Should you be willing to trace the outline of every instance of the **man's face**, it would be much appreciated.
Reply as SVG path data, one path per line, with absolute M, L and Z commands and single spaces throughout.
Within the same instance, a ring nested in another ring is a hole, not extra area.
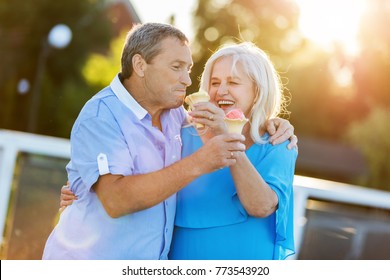
M 190 72 L 193 63 L 190 48 L 179 40 L 173 37 L 171 38 L 167 38 L 162 41 L 162 51 L 148 64 L 146 64 L 144 80 L 144 86 L 150 102 L 155 106 L 165 109 L 176 108 L 183 104 L 186 92 L 186 88 L 191 85 Z

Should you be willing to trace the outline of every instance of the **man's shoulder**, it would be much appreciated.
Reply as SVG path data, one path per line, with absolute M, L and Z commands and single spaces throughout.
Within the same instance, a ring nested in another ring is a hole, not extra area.
M 86 105 L 90 103 L 93 104 L 96 102 L 100 102 L 102 100 L 106 98 L 113 97 L 115 96 L 115 94 L 111 88 L 112 87 L 108 86 L 102 89 L 93 96 L 87 101 Z
M 87 101 L 83 107 L 81 112 L 84 114 L 93 113 L 93 114 L 97 114 L 102 104 L 106 100 L 115 97 L 115 95 L 111 89 L 110 87 L 105 87 L 107 88 L 104 88 L 93 96 Z
M 95 118 L 101 118 L 107 120 L 109 120 L 110 110 L 106 104 L 105 101 L 115 96 L 108 86 L 97 93 L 85 103 L 80 112 L 75 122 L 75 128 L 81 123 Z

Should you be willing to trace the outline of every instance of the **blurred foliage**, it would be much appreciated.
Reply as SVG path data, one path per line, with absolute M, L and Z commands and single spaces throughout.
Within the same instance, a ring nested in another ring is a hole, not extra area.
M 105 0 L 68 0 L 64 1 L 36 0 L 1 0 L 0 5 L 0 53 L 2 60 L 0 67 L 0 127 L 10 129 L 25 131 L 27 127 L 27 121 L 31 98 L 31 90 L 35 82 L 35 76 L 37 69 L 37 60 L 43 49 L 43 44 L 46 39 L 51 28 L 60 23 L 68 25 L 72 31 L 73 35 L 69 46 L 64 49 L 51 49 L 45 62 L 45 70 L 43 74 L 41 103 L 39 109 L 37 133 L 66 137 L 69 136 L 70 127 L 60 121 L 68 118 L 74 120 L 77 115 L 74 114 L 91 94 L 81 74 L 80 70 L 91 50 L 104 50 L 108 45 L 111 35 L 110 24 L 104 13 L 104 6 Z M 17 86 L 20 79 L 27 79 L 30 84 L 30 90 L 24 94 L 18 93 Z M 79 101 L 72 104 L 76 109 L 66 113 L 60 108 L 75 99 Z M 60 116 L 59 112 L 65 113 L 65 116 Z M 71 87 L 72 93 L 68 91 Z
M 125 31 L 112 41 L 110 45 L 109 50 L 105 55 L 96 53 L 91 55 L 86 63 L 83 68 L 83 74 L 88 84 L 98 90 L 103 88 L 110 84 L 113 78 L 118 72 L 121 67 L 121 58 L 123 46 L 127 33 L 127 31 Z
M 325 51 L 303 37 L 298 28 L 299 8 L 294 0 L 199 0 L 193 19 L 195 37 L 191 43 L 195 63 L 191 74 L 193 83 L 187 93 L 198 91 L 199 77 L 208 58 L 219 46 L 231 42 L 252 41 L 268 53 L 280 74 L 285 87 L 285 94 L 291 101 L 287 108 L 291 113 L 288 117 L 299 137 L 321 138 L 341 142 L 346 141 L 345 133 L 351 125 L 368 120 L 378 106 L 389 111 L 390 103 L 390 31 L 390 0 L 370 0 L 361 23 L 360 38 L 361 51 L 356 57 L 345 53 L 342 46 L 334 45 L 333 52 Z M 105 0 L 73 0 L 52 2 L 48 0 L 0 0 L 0 53 L 2 60 L 0 67 L 0 127 L 25 131 L 31 94 L 18 94 L 17 82 L 23 78 L 33 82 L 42 41 L 46 38 L 50 28 L 59 23 L 66 23 L 73 31 L 72 43 L 65 49 L 52 50 L 47 60 L 42 89 L 38 133 L 64 137 L 68 137 L 72 125 L 83 104 L 102 87 L 107 86 L 119 68 L 124 35 L 111 41 L 110 24 L 103 13 Z M 379 156 L 366 157 L 368 165 L 375 166 L 376 162 L 383 162 Z M 372 136 L 381 133 L 377 126 L 366 126 Z M 367 142 L 363 142 L 357 148 L 365 155 Z M 354 142 L 358 142 L 360 137 L 353 133 L 351 137 L 357 137 Z M 326 15 L 317 20 L 329 20 Z M 388 162 L 383 168 L 390 170 Z M 351 79 L 345 83 L 345 77 Z M 171 24 L 176 20 L 171 17 Z
M 232 42 L 251 41 L 255 43 L 269 54 L 278 69 L 283 72 L 287 70 L 288 64 L 284 58 L 298 50 L 302 43 L 299 33 L 297 31 L 299 14 L 298 9 L 294 1 L 284 0 L 269 1 L 265 0 L 222 0 L 218 1 L 200 0 L 194 15 L 194 19 L 196 36 L 192 44 L 194 58 L 193 79 L 193 83 L 189 92 L 196 91 L 199 85 L 198 78 L 203 71 L 203 67 L 207 59 L 220 46 Z
M 286 74 L 289 82 L 287 85 L 292 95 L 292 100 L 289 108 L 292 112 L 290 121 L 294 124 L 295 130 L 298 135 L 316 138 L 328 139 L 334 141 L 341 141 L 346 128 L 353 120 L 362 119 L 367 112 L 367 109 L 365 105 L 355 98 L 355 89 L 354 85 L 344 86 L 338 85 L 335 76 L 339 75 L 339 63 L 334 56 L 316 48 L 307 43 L 300 50 L 289 59 L 291 66 Z M 331 68 L 336 63 L 336 69 Z M 350 68 L 346 71 L 352 71 Z
M 366 119 L 364 121 L 353 123 L 348 129 L 346 137 L 354 146 L 361 150 L 369 165 L 369 176 L 367 180 L 364 184 L 370 187 L 387 190 L 390 191 L 390 144 L 390 131 L 389 127 L 390 119 L 390 110 L 378 107 L 373 109 Z
M 386 0 L 370 0 L 368 8 L 364 16 L 361 24 L 360 41 L 362 47 L 362 51 L 358 57 L 354 60 L 354 78 L 356 85 L 356 98 L 359 99 L 369 107 L 382 106 L 386 108 L 390 108 L 390 33 L 389 29 L 390 23 L 390 1 Z
M 295 1 L 285 0 L 268 1 L 264 0 L 199 0 L 199 4 L 195 13 L 195 23 L 196 35 L 193 45 L 195 65 L 193 69 L 193 83 L 188 92 L 195 92 L 199 84 L 199 77 L 203 70 L 203 66 L 209 56 L 222 44 L 247 40 L 254 42 L 269 54 L 280 74 L 286 88 L 284 93 L 292 100 L 288 108 L 291 112 L 290 121 L 294 124 L 297 134 L 303 136 L 326 138 L 341 141 L 346 127 L 354 120 L 362 118 L 368 113 L 367 103 L 358 98 L 358 90 L 354 84 L 346 86 L 338 84 L 337 77 L 343 70 L 358 75 L 354 67 L 356 63 L 352 61 L 344 54 L 342 49 L 335 46 L 336 53 L 329 53 L 317 47 L 302 37 L 298 29 L 299 9 Z M 390 96 L 384 93 L 383 83 L 388 83 L 384 80 L 376 84 L 379 90 L 378 96 Z M 381 58 L 377 62 L 386 63 L 390 62 Z M 390 72 L 385 69 L 383 76 Z M 366 64 L 364 55 L 362 64 Z M 364 85 L 368 82 L 360 79 Z M 348 114 L 344 112 L 349 107 Z M 368 33 L 373 31 L 369 29 Z
M 293 126 L 298 137 L 305 137 L 327 139 L 333 142 L 344 142 L 346 132 L 351 124 L 365 120 L 375 107 L 382 106 L 386 111 L 390 108 L 390 33 L 387 28 L 390 24 L 390 1 L 382 0 L 370 0 L 362 21 L 360 35 L 361 52 L 356 56 L 349 56 L 340 45 L 335 44 L 332 52 L 326 51 L 302 37 L 298 29 L 299 9 L 295 1 L 285 0 L 199 0 L 199 4 L 195 12 L 194 27 L 196 31 L 193 47 L 195 65 L 193 69 L 193 83 L 188 92 L 195 92 L 199 85 L 199 77 L 207 59 L 221 44 L 246 40 L 254 42 L 269 54 L 281 76 L 286 88 L 284 93 L 292 100 L 287 108 L 291 113 L 288 117 Z M 390 164 L 381 160 L 379 156 L 366 157 L 368 166 L 376 166 L 381 163 L 382 171 L 376 170 L 383 175 L 371 180 L 370 185 L 383 183 L 389 185 L 383 170 L 390 171 Z M 372 136 L 381 133 L 376 126 L 366 126 Z M 368 141 L 358 147 L 364 155 Z M 384 146 L 382 151 L 389 151 L 386 142 L 381 142 Z M 330 20 L 327 14 L 318 21 Z M 386 120 L 377 119 L 384 125 Z

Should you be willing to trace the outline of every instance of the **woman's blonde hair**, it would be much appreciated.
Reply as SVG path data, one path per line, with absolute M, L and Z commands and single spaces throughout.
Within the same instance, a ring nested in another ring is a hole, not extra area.
M 280 77 L 271 61 L 266 53 L 251 42 L 242 42 L 242 43 L 224 46 L 217 50 L 208 60 L 205 65 L 204 71 L 202 74 L 200 82 L 200 88 L 208 92 L 210 85 L 210 80 L 213 67 L 217 60 L 223 57 L 232 57 L 233 60 L 232 73 L 237 71 L 236 63 L 240 63 L 248 76 L 254 83 L 256 92 L 255 95 L 256 97 L 249 119 L 251 125 L 250 132 L 253 141 L 257 143 L 266 143 L 260 134 L 260 129 L 264 129 L 266 121 L 277 116 L 281 113 L 283 100 L 282 86 Z

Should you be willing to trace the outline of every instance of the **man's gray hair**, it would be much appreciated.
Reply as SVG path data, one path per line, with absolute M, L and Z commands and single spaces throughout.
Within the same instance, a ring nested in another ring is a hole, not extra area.
M 135 54 L 141 55 L 146 62 L 149 63 L 153 60 L 153 58 L 159 54 L 161 50 L 161 42 L 165 39 L 171 37 L 177 38 L 184 44 L 188 44 L 189 40 L 184 33 L 172 25 L 160 23 L 146 23 L 144 24 L 140 24 L 134 25 L 127 35 L 122 54 L 121 63 L 121 80 L 129 78 L 132 74 L 133 70 L 132 59 Z

